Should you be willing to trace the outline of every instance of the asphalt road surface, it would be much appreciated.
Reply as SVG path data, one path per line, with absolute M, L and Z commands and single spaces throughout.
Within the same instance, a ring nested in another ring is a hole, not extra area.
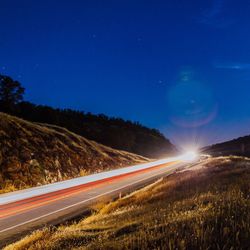
M 16 240 L 33 230 L 44 226 L 45 225 L 55 225 L 84 214 L 88 210 L 90 206 L 102 199 L 111 199 L 128 193 L 142 187 L 174 172 L 178 169 L 186 166 L 189 163 L 177 161 L 170 162 L 158 165 L 142 170 L 94 182 L 59 190 L 45 194 L 28 198 L 5 204 L 0 205 L 0 247 L 2 247 L 6 244 Z

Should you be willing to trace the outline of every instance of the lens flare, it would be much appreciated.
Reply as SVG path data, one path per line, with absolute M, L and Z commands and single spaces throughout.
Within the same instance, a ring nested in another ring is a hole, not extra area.
M 188 128 L 195 128 L 200 127 L 209 123 L 214 120 L 217 115 L 217 109 L 218 109 L 216 101 L 215 101 L 212 89 L 206 84 L 204 80 L 196 78 L 193 71 L 184 71 L 180 73 L 179 78 L 173 86 L 169 89 L 167 98 L 168 100 L 168 105 L 169 117 L 172 123 L 178 126 Z

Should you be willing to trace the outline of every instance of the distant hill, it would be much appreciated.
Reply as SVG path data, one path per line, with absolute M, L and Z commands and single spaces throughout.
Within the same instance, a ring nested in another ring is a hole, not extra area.
M 64 127 L 73 132 L 86 138 L 116 149 L 123 150 L 151 158 L 158 158 L 165 157 L 176 152 L 176 150 L 169 140 L 164 137 L 158 130 L 145 127 L 138 123 L 124 120 L 119 118 L 111 118 L 102 114 L 98 115 L 67 109 L 56 109 L 46 106 L 37 105 L 27 102 L 22 102 L 18 104 L 10 111 L 8 113 L 30 121 L 52 124 Z
M 230 155 L 245 156 L 250 157 L 250 136 L 245 136 L 236 139 L 221 143 L 216 144 L 203 148 L 202 151 L 210 154 L 216 156 L 226 156 Z
M 46 184 L 92 173 L 140 163 L 148 161 L 148 159 L 141 156 L 123 151 L 115 150 L 75 134 L 64 128 L 56 126 L 29 122 L 0 112 L 0 193 L 28 187 L 36 186 L 40 184 Z

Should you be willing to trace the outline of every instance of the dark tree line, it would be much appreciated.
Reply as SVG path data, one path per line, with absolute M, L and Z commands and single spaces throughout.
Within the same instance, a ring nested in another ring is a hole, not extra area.
M 214 156 L 226 156 L 233 155 L 250 157 L 250 136 L 248 135 L 249 136 L 239 137 L 239 138 L 224 142 L 205 147 L 205 148 L 202 149 L 202 152 L 213 155 Z
M 14 111 L 16 104 L 17 104 L 23 100 L 23 95 L 25 90 L 18 81 L 14 81 L 11 77 L 2 75 L 0 75 L 0 106 L 3 110 L 8 111 Z
M 71 131 L 87 138 L 117 149 L 128 151 L 149 157 L 156 158 L 170 154 L 175 150 L 173 146 L 158 130 L 148 128 L 136 122 L 127 121 L 120 118 L 106 117 L 108 116 L 102 114 L 98 115 L 67 109 L 57 109 L 47 106 L 37 105 L 23 100 L 24 89 L 19 82 L 13 80 L 9 77 L 0 75 L 0 111 L 8 113 L 33 122 L 47 123 L 64 127 Z

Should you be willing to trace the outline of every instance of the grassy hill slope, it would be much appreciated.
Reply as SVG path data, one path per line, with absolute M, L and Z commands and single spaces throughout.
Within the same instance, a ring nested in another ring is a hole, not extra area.
M 245 156 L 250 157 L 250 136 L 245 136 L 236 139 L 221 143 L 216 144 L 203 148 L 202 152 L 203 151 L 209 154 L 216 156 L 223 156 L 232 155 Z
M 199 165 L 187 170 L 172 175 L 132 194 L 107 204 L 103 203 L 92 207 L 93 215 L 85 218 L 81 221 L 70 225 L 48 228 L 36 231 L 15 244 L 9 246 L 4 250 L 57 249 L 249 249 L 250 229 L 250 198 L 249 194 L 250 188 L 250 159 L 235 157 L 221 157 L 207 160 Z
M 0 106 L 0 110 L 11 114 L 29 121 L 51 124 L 66 128 L 71 131 L 88 139 L 119 150 L 123 150 L 151 158 L 160 158 L 177 152 L 175 146 L 162 134 L 158 130 L 145 127 L 137 122 L 133 122 L 119 118 L 109 117 L 102 114 L 96 115 L 89 113 L 67 109 L 57 109 L 47 106 L 37 105 L 27 102 L 21 102 L 10 110 L 1 109 L 1 104 Z
M 0 193 L 11 191 L 17 189 L 55 182 L 95 172 L 112 169 L 120 167 L 147 161 L 148 159 L 134 154 L 123 151 L 115 150 L 84 138 L 69 131 L 63 128 L 51 125 L 32 123 L 0 112 Z

